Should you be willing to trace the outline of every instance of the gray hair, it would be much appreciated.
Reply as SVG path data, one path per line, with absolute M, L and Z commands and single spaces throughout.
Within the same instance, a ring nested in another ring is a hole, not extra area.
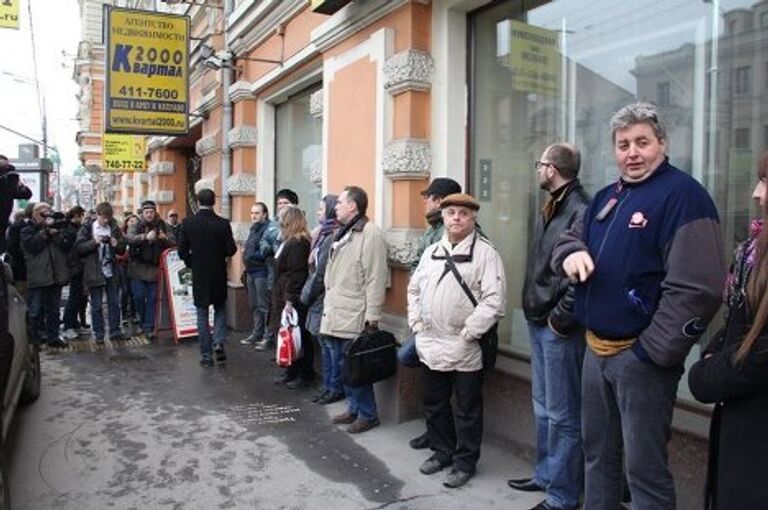
M 612 140 L 615 141 L 616 132 L 636 124 L 648 124 L 653 130 L 659 141 L 666 141 L 666 130 L 664 125 L 659 117 L 657 109 L 655 105 L 648 103 L 641 102 L 627 105 L 615 112 L 610 121 L 610 125 Z

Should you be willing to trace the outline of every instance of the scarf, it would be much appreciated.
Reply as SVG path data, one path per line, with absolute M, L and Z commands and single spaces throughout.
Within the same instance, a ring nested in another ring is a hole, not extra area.
M 726 279 L 724 293 L 724 299 L 730 310 L 743 304 L 745 298 L 746 286 L 756 261 L 756 250 L 757 240 L 763 228 L 763 220 L 754 219 L 750 225 L 750 233 L 748 238 L 737 246 L 734 253 L 734 259 Z

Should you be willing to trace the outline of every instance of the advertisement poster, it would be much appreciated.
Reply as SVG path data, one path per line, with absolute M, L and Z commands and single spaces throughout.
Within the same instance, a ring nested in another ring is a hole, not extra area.
M 146 161 L 145 157 L 146 153 L 145 136 L 141 135 L 110 134 L 106 133 L 103 136 L 103 167 L 106 172 L 114 173 L 129 172 L 141 172 L 146 171 Z
M 176 249 L 165 250 L 161 262 L 165 283 L 164 287 L 169 301 L 172 327 L 176 340 L 187 337 L 197 336 L 197 327 L 196 310 L 193 299 L 192 280 L 192 270 L 186 267 L 184 263 L 180 258 Z M 209 308 L 209 324 L 213 324 L 213 307 Z
M 19 10 L 20 0 L 0 0 L 0 28 L 19 29 Z
M 109 133 L 124 133 L 182 135 L 188 133 L 189 91 L 189 18 L 185 16 L 117 8 L 104 5 L 107 83 L 105 97 L 105 131 Z
M 559 36 L 558 32 L 534 26 L 515 20 L 511 20 L 511 42 L 510 63 L 512 70 L 512 86 L 515 91 L 548 95 L 558 95 L 560 87 L 560 76 L 561 56 L 559 50 Z
M 24 208 L 30 202 L 40 202 L 42 195 L 42 172 L 19 172 L 20 181 L 32 191 L 32 197 L 28 200 L 16 200 L 16 208 L 19 209 Z

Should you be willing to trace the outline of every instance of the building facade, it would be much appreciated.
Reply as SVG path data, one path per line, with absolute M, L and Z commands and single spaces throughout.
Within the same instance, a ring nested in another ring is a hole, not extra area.
M 430 178 L 448 175 L 481 199 L 480 224 L 504 257 L 508 280 L 508 314 L 499 328 L 502 356 L 497 377 L 528 378 L 528 341 L 521 301 L 524 270 L 537 212 L 544 198 L 538 188 L 532 162 L 553 140 L 571 140 L 583 150 L 582 182 L 591 193 L 618 179 L 607 122 L 613 112 L 630 101 L 647 100 L 657 103 L 669 128 L 668 152 L 672 163 L 695 176 L 710 192 L 719 208 L 728 252 L 747 232 L 750 218 L 758 214 L 750 198 L 757 161 L 768 145 L 768 1 L 747 0 L 696 0 L 616 2 L 608 0 L 415 0 L 311 2 L 333 8 L 331 14 L 316 13 L 308 0 L 210 0 L 199 5 L 145 2 L 135 6 L 187 14 L 192 20 L 190 135 L 149 139 L 148 174 L 109 178 L 115 204 L 129 210 L 142 198 L 154 198 L 161 208 L 192 212 L 194 190 L 209 186 L 218 193 L 220 213 L 231 219 L 236 237 L 243 242 L 248 232 L 248 212 L 255 199 L 274 206 L 274 191 L 285 186 L 295 190 L 310 219 L 320 197 L 354 183 L 368 190 L 371 200 L 370 217 L 387 232 L 391 277 L 387 294 L 385 327 L 404 335 L 407 267 L 425 224 L 420 194 Z M 84 91 L 80 99 L 93 108 L 79 136 L 84 163 L 95 157 L 100 133 L 98 109 L 103 81 L 103 48 L 84 31 L 79 79 Z M 490 393 L 488 428 L 499 434 L 530 443 L 529 392 L 512 388 Z M 709 410 L 693 402 L 682 380 L 676 426 L 705 435 Z M 244 301 L 237 283 L 241 268 L 234 262 L 229 275 L 235 304 Z M 392 407 L 405 417 L 417 406 L 397 402 Z M 84 17 L 92 12 L 86 7 L 106 0 L 82 0 Z M 399 385 L 413 384 L 404 374 Z M 509 429 L 516 422 L 524 432 Z

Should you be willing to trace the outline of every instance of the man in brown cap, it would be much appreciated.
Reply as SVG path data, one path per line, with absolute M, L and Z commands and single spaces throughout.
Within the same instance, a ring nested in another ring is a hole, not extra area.
M 475 230 L 475 223 L 480 204 L 472 195 L 457 193 L 444 197 L 441 206 L 445 230 L 442 239 L 425 250 L 408 286 L 408 324 L 416 334 L 416 348 L 423 367 L 424 404 L 428 433 L 434 454 L 418 468 L 424 474 L 433 474 L 449 466 L 453 467 L 443 484 L 448 488 L 462 487 L 475 473 L 482 440 L 482 401 L 483 357 L 478 340 L 495 325 L 504 314 L 506 303 L 506 280 L 501 257 L 493 246 Z M 451 402 L 453 394 L 458 412 L 453 412 Z

